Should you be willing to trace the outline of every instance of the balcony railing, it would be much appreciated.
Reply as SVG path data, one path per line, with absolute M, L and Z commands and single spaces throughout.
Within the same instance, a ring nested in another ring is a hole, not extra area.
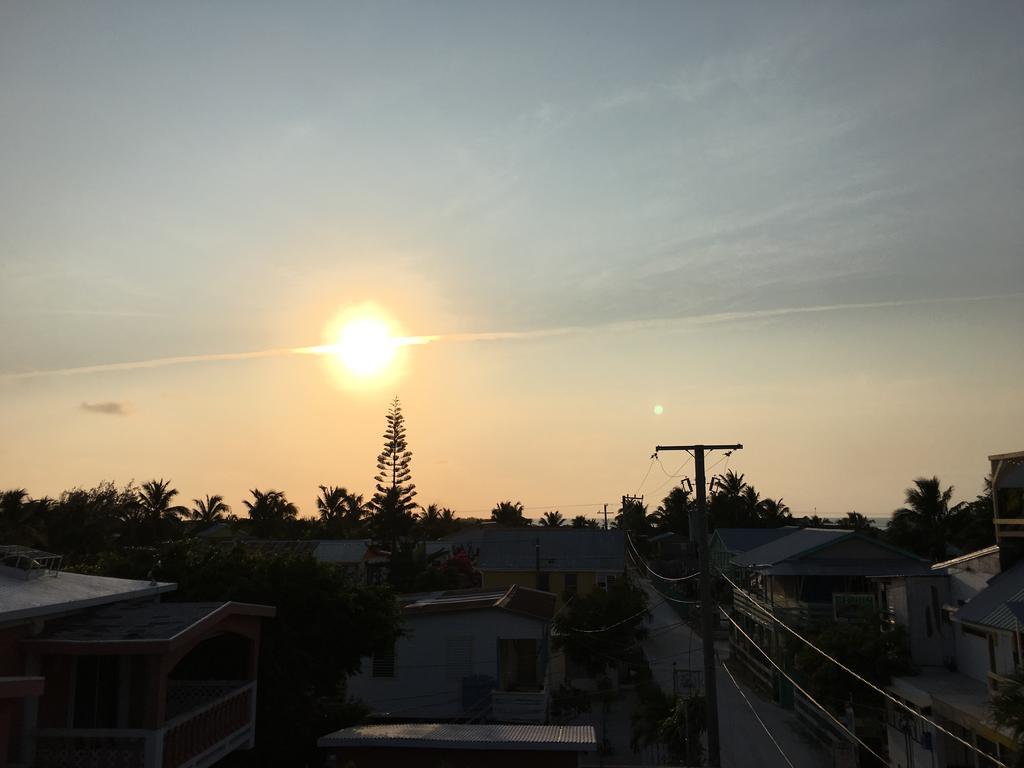
M 254 726 L 256 683 L 218 683 L 189 686 L 173 685 L 169 692 L 168 713 L 179 712 L 158 729 L 94 729 L 66 728 L 38 730 L 35 766 L 41 768 L 205 768 L 251 740 Z
M 544 723 L 547 718 L 548 692 L 546 688 L 539 691 L 492 691 L 491 698 L 491 714 L 494 720 L 501 722 L 513 722 Z

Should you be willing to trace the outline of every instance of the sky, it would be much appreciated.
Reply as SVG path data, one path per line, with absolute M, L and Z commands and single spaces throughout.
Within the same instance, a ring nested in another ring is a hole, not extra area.
M 484 516 L 499 499 L 588 516 L 634 492 L 654 507 L 688 468 L 679 453 L 650 462 L 655 444 L 741 441 L 745 448 L 721 462 L 799 514 L 888 516 L 915 477 L 936 475 L 963 500 L 980 492 L 989 454 L 1024 449 L 1024 45 L 1024 6 L 1017 2 L 963 3 L 389 3 L 0 3 L 0 488 L 24 487 L 36 496 L 100 482 L 170 478 L 184 500 L 218 492 L 239 510 L 249 488 L 281 489 L 309 515 L 321 483 L 371 494 L 387 404 L 396 394 L 404 406 L 419 501 Z M 410 335 L 439 335 L 437 343 L 406 347 L 387 376 L 352 388 L 324 356 L 284 354 L 72 373 L 48 372 L 175 357 L 257 352 L 320 344 L 337 313 L 372 302 Z

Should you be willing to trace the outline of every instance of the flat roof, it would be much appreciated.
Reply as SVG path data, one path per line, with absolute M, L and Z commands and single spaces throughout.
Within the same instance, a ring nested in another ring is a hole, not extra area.
M 24 579 L 17 575 L 0 573 L 0 624 L 56 615 L 110 603 L 158 595 L 176 589 L 177 584 L 88 575 L 62 571 Z
M 342 729 L 318 739 L 318 747 L 371 747 L 394 748 L 545 751 L 596 752 L 596 738 L 593 726 L 414 723 L 358 726 Z

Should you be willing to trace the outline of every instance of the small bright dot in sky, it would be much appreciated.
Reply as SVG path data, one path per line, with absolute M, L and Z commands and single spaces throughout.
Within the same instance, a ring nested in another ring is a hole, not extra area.
M 662 414 L 664 410 L 663 406 L 659 404 L 658 404 L 656 405 L 655 405 L 653 410 L 655 415 L 662 415 Z

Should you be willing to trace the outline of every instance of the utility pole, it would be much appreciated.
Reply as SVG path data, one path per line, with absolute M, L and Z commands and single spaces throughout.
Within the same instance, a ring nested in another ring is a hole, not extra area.
M 693 456 L 695 465 L 697 501 L 696 529 L 690 532 L 697 541 L 700 574 L 702 641 L 706 706 L 708 717 L 707 729 L 708 737 L 708 765 L 717 768 L 721 765 L 716 673 L 713 632 L 715 610 L 712 599 L 707 524 L 705 469 L 705 452 L 717 450 L 732 451 L 742 449 L 742 444 L 722 445 L 693 444 L 695 445 L 656 446 L 655 454 L 664 451 L 688 451 Z
M 604 528 L 607 532 L 608 528 L 608 504 L 606 503 L 602 506 L 604 506 Z

